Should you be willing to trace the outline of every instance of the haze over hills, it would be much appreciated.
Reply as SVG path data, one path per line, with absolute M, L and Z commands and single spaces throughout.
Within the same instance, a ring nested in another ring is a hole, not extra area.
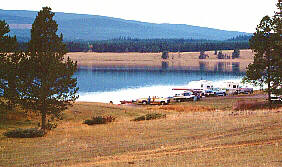
M 56 12 L 54 19 L 56 20 L 59 26 L 58 32 L 63 33 L 65 41 L 74 41 L 78 40 L 83 41 L 104 40 L 122 37 L 126 37 L 143 39 L 166 38 L 200 39 L 215 40 L 226 40 L 241 35 L 251 35 L 250 33 L 220 30 L 211 28 L 180 24 L 158 24 L 135 21 L 96 15 L 76 14 Z M 0 10 L 0 20 L 5 20 L 10 25 L 11 35 L 16 35 L 19 41 L 25 41 L 29 40 L 31 26 L 37 14 L 37 11 L 11 10 Z

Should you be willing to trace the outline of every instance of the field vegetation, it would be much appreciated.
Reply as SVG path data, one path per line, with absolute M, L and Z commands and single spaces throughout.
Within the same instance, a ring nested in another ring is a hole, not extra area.
M 128 106 L 108 104 L 79 102 L 74 104 L 71 108 L 63 112 L 63 120 L 58 120 L 58 127 L 40 138 L 6 138 L 2 132 L 20 127 L 25 128 L 35 127 L 39 123 L 30 119 L 37 116 L 32 112 L 26 113 L 22 111 L 1 113 L 0 130 L 0 166 L 277 166 L 281 166 L 281 118 L 282 108 L 279 104 L 274 109 L 260 108 L 234 110 L 233 108 L 242 101 L 255 103 L 266 103 L 264 96 L 260 99 L 256 96 L 235 96 L 238 98 L 207 98 L 197 102 L 176 103 L 165 106 L 154 105 L 150 106 Z M 114 122 L 90 126 L 83 124 L 84 120 L 94 117 L 111 115 L 116 118 Z M 156 120 L 130 121 L 136 118 L 147 114 L 155 115 L 160 114 L 167 116 Z

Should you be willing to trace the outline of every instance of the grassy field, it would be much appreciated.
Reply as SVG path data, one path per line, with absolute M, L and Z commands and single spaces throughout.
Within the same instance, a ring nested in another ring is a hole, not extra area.
M 59 122 L 59 126 L 48 133 L 44 138 L 18 139 L 7 138 L 2 135 L 4 131 L 18 127 L 35 127 L 38 123 L 30 120 L 34 115 L 18 113 L 1 114 L 0 133 L 0 166 L 97 166 L 115 166 L 119 167 L 128 166 L 276 166 L 282 166 L 281 149 L 282 136 L 281 129 L 282 107 L 278 106 L 274 109 L 269 110 L 263 108 L 255 110 L 233 110 L 240 101 L 247 101 L 253 103 L 264 103 L 264 98 L 243 97 L 245 99 L 235 98 L 207 98 L 198 102 L 177 103 L 165 106 L 126 106 L 106 104 L 79 102 L 63 113 L 64 119 Z M 116 117 L 116 121 L 108 124 L 90 126 L 82 124 L 83 120 L 99 115 L 111 115 Z M 160 113 L 167 114 L 166 118 L 155 120 L 135 122 L 130 120 L 148 113 Z
M 169 67 L 186 68 L 184 69 L 190 68 L 194 70 L 199 70 L 200 66 L 204 65 L 207 70 L 214 70 L 217 66 L 219 62 L 223 63 L 225 71 L 232 71 L 232 63 L 239 63 L 239 67 L 241 71 L 245 71 L 246 67 L 253 62 L 253 58 L 254 54 L 251 50 L 240 50 L 240 58 L 236 59 L 217 59 L 217 55 L 214 55 L 214 51 L 210 51 L 204 52 L 210 57 L 206 59 L 199 59 L 200 52 L 185 52 L 169 53 L 169 57 L 166 61 L 161 58 L 162 53 L 138 53 L 134 52 L 124 53 L 106 53 L 84 52 L 74 52 L 66 54 L 66 57 L 70 57 L 73 61 L 77 61 L 79 66 L 83 66 L 108 67 L 154 67 L 161 68 L 164 60 Z M 223 53 L 231 57 L 233 50 L 224 50 Z

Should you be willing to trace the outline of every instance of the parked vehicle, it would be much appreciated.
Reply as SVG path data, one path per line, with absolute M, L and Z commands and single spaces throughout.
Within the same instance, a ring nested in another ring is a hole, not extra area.
M 205 90 L 204 96 L 208 97 L 213 96 L 215 96 L 214 91 L 212 90 Z
M 213 83 L 214 82 L 205 80 L 201 80 L 199 81 L 192 81 L 188 83 L 188 87 L 191 89 L 200 89 L 202 90 L 213 89 L 214 85 L 213 87 Z
M 226 90 L 218 89 L 213 89 L 214 95 L 215 96 L 226 96 Z
M 194 100 L 195 96 L 193 93 L 194 92 L 183 92 L 185 93 L 175 94 L 175 96 L 173 96 L 173 100 L 177 101 L 177 102 L 192 101 Z
M 271 94 L 271 101 L 274 103 L 281 103 L 282 101 L 282 95 L 279 95 Z
M 137 104 L 145 104 L 143 105 L 150 104 L 155 104 L 162 105 L 166 105 L 170 103 L 170 99 L 168 98 L 159 97 L 155 96 L 151 97 L 150 96 L 147 98 L 141 98 L 136 100 Z
M 225 88 L 229 90 L 233 90 L 231 89 L 235 90 L 239 88 L 239 83 L 235 82 L 224 82 L 224 84 L 223 88 Z
M 240 88 L 236 90 L 234 94 L 252 94 L 253 92 L 253 88 Z

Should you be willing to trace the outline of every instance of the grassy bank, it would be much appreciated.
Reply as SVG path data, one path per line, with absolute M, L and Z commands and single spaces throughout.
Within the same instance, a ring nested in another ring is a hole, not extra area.
M 281 166 L 281 117 L 282 109 L 280 105 L 273 109 L 234 110 L 234 106 L 243 99 L 206 98 L 205 100 L 194 103 L 190 102 L 165 106 L 123 106 L 94 103 L 77 103 L 63 114 L 64 119 L 60 121 L 58 127 L 50 132 L 44 138 L 18 139 L 7 138 L 2 135 L 5 130 L 20 127 L 31 127 L 37 124 L 25 115 L 11 117 L 1 121 L 0 132 L 0 166 Z M 117 118 L 113 123 L 89 126 L 81 123 L 86 119 L 101 115 L 111 115 Z M 148 113 L 159 113 L 166 114 L 166 118 L 136 122 L 130 120 Z M 242 100 L 249 101 L 263 102 L 263 99 L 249 97 Z M 16 121 L 8 121 L 16 118 Z

